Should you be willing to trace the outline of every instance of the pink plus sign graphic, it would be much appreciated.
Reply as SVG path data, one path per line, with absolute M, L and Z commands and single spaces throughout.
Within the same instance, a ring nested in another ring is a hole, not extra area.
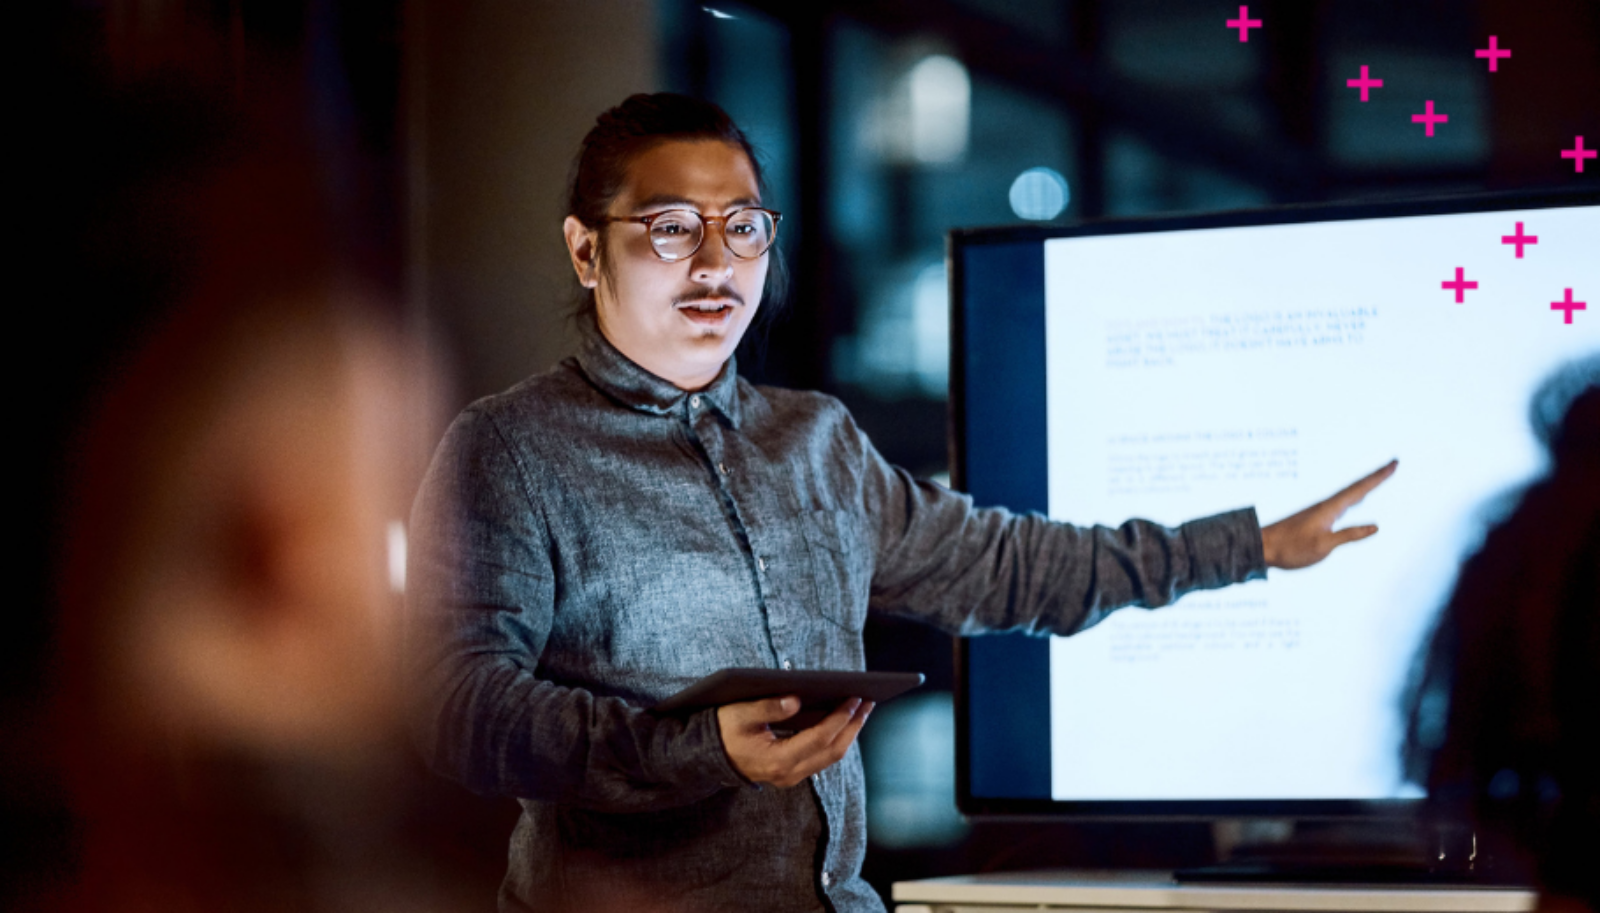
M 1577 135 L 1574 149 L 1561 151 L 1561 158 L 1574 158 L 1576 173 L 1584 173 L 1584 159 L 1596 158 L 1600 151 L 1584 149 L 1584 139 L 1583 135 Z
M 1573 291 L 1570 287 L 1565 292 L 1565 300 L 1551 303 L 1551 310 L 1559 310 L 1564 311 L 1564 324 L 1572 324 L 1573 311 L 1586 310 L 1586 302 L 1573 300 Z
M 1240 32 L 1240 42 L 1248 42 L 1248 32 L 1250 28 L 1258 28 L 1262 26 L 1262 20 L 1248 18 L 1248 6 L 1240 6 L 1239 11 L 1239 18 L 1234 20 L 1228 20 L 1225 25 L 1230 28 L 1238 28 Z
M 1430 137 L 1434 136 L 1435 124 L 1448 122 L 1449 118 L 1446 114 L 1434 114 L 1434 100 L 1426 100 L 1426 113 L 1413 115 L 1412 119 L 1413 123 L 1426 123 L 1426 136 Z
M 1347 86 L 1353 88 L 1359 88 L 1361 92 L 1361 102 L 1369 102 L 1369 89 L 1383 87 L 1383 81 L 1379 79 L 1370 79 L 1368 74 L 1369 68 L 1366 64 L 1360 67 L 1360 79 L 1347 79 Z
M 1525 235 L 1523 232 L 1524 222 L 1516 222 L 1516 234 L 1509 236 L 1502 236 L 1502 244 L 1514 244 L 1516 248 L 1516 258 L 1520 259 L 1524 257 L 1524 246 L 1538 244 L 1538 236 Z
M 1487 58 L 1489 62 L 1489 72 L 1497 72 L 1498 61 L 1503 58 L 1511 58 L 1512 52 L 1508 49 L 1499 49 L 1497 42 L 1497 36 L 1491 35 L 1488 48 L 1477 50 L 1475 54 L 1476 58 Z
M 1455 293 L 1455 303 L 1459 304 L 1464 303 L 1464 291 L 1470 289 L 1477 289 L 1480 284 L 1476 281 L 1469 281 L 1464 279 L 1464 267 L 1455 268 L 1456 276 L 1455 280 L 1441 283 L 1441 287 L 1445 289 L 1453 289 Z

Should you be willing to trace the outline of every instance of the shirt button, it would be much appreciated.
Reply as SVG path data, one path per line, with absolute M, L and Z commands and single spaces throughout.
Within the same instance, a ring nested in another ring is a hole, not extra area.
M 690 397 L 690 404 L 692 408 L 699 408 L 701 405 L 701 397 L 697 395 Z
M 728 476 L 728 469 L 724 463 L 718 463 L 717 467 L 720 474 L 724 476 Z
M 758 568 L 764 572 L 767 568 L 767 564 L 764 557 L 758 557 Z
M 786 671 L 791 671 L 793 668 L 793 664 L 791 660 L 786 659 L 781 662 L 782 668 Z
M 824 871 L 821 875 L 821 881 L 823 888 L 831 887 L 833 883 L 833 878 L 832 873 L 828 871 Z

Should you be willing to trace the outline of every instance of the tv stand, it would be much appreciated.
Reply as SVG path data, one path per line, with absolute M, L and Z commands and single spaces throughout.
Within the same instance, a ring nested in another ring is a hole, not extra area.
M 1535 909 L 1538 897 L 1530 888 L 1419 884 L 1297 884 L 1179 883 L 1170 872 L 1054 870 L 962 876 L 895 883 L 892 894 L 897 913 L 1019 913 L 1023 910 L 1050 910 L 1068 913 L 1153 913 L 1157 911 L 1232 913 L 1248 911 L 1313 911 L 1317 913 L 1526 913 Z
M 1223 859 L 1215 863 L 1179 869 L 1172 874 L 1176 882 L 1187 884 L 1379 885 L 1432 885 L 1444 887 L 1514 887 L 1525 882 L 1513 870 L 1480 851 L 1476 835 L 1469 827 L 1444 822 L 1300 822 L 1270 821 L 1221 821 L 1213 823 L 1213 839 Z
M 1232 862 L 1175 870 L 1173 880 L 1181 884 L 1206 884 L 1361 885 L 1434 885 L 1448 887 L 1516 887 L 1501 879 L 1497 880 L 1482 873 L 1444 868 L 1417 863 L 1387 862 L 1368 862 L 1360 863 L 1262 861 L 1258 862 Z

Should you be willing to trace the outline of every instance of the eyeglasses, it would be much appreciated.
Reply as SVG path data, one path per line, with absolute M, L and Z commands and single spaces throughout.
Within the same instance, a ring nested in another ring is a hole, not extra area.
M 645 224 L 653 250 L 660 261 L 677 262 L 693 256 L 704 241 L 706 223 L 721 223 L 724 243 L 734 256 L 741 259 L 755 259 L 764 254 L 775 241 L 777 223 L 782 219 L 782 213 L 757 207 L 737 209 L 725 216 L 703 216 L 694 210 L 669 210 L 641 217 L 607 218 L 605 222 L 624 222 Z

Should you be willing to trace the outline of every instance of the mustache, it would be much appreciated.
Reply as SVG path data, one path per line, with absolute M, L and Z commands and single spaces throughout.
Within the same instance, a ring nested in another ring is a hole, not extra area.
M 674 307 L 705 300 L 722 299 L 730 300 L 741 307 L 745 304 L 744 300 L 733 288 L 726 286 L 721 286 L 714 288 L 700 288 L 676 297 L 674 301 Z

